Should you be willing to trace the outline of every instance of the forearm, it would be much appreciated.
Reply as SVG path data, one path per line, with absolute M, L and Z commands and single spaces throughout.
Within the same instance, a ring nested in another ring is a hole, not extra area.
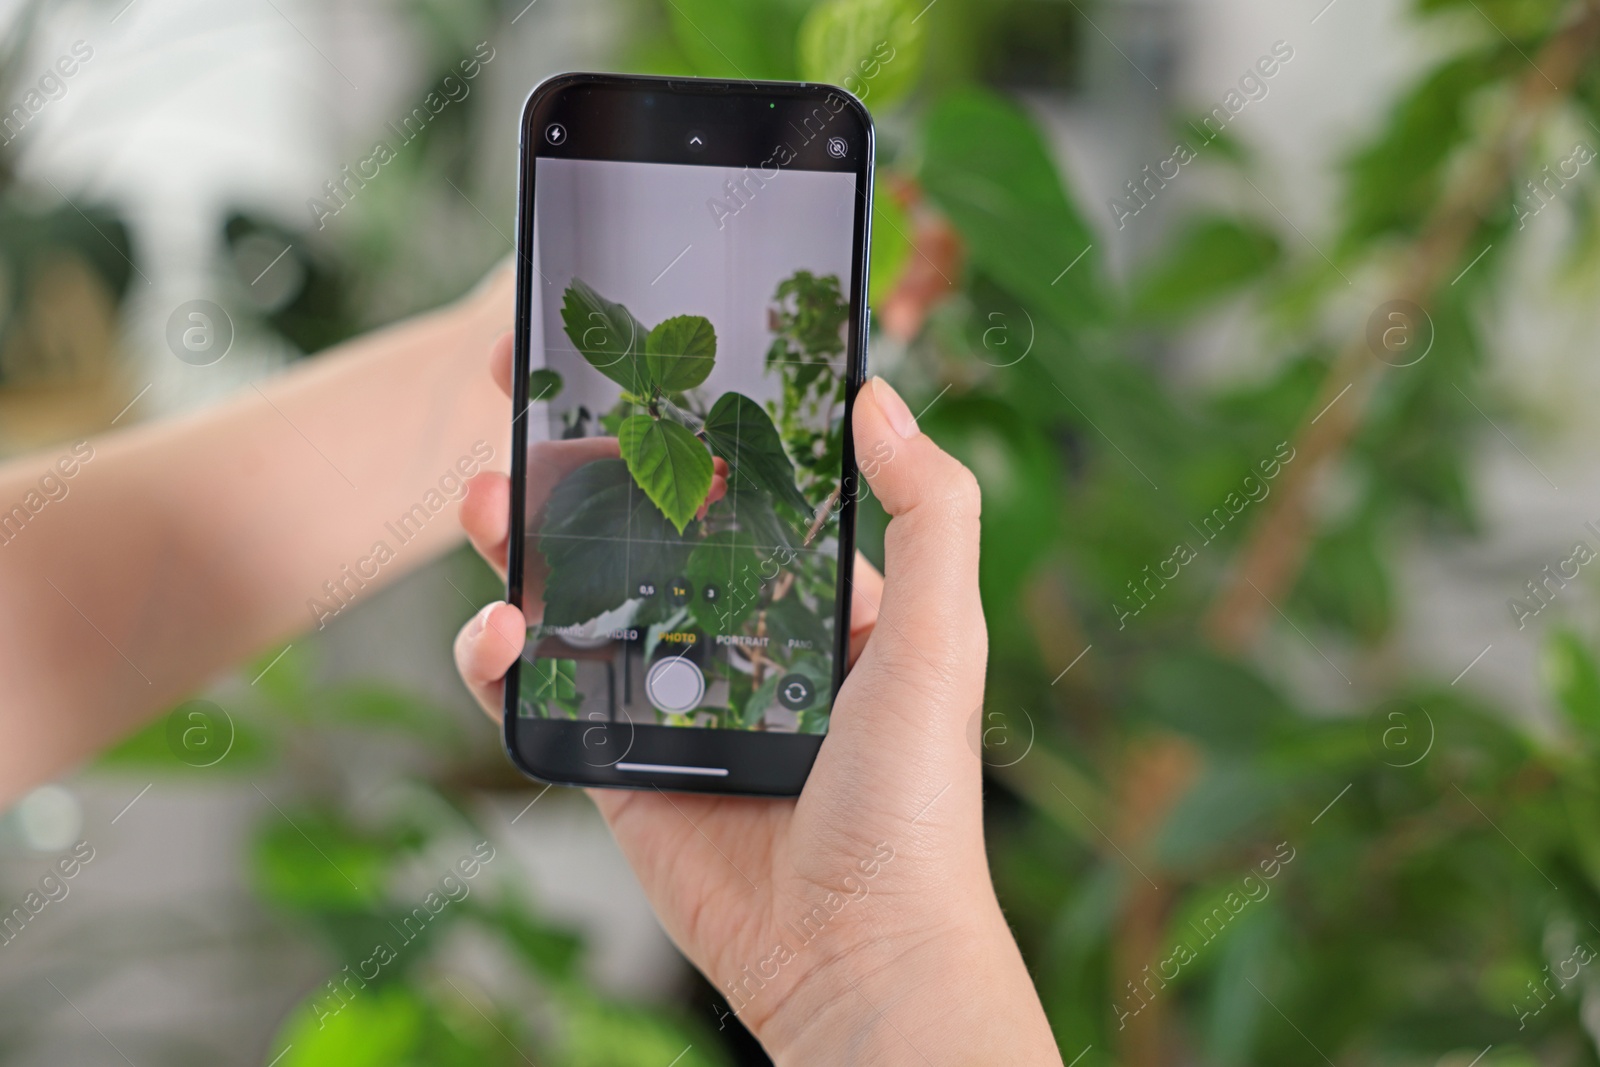
M 1007 925 L 992 898 L 946 928 L 925 930 L 921 936 L 879 941 L 819 968 L 762 1027 L 758 1036 L 779 1067 L 821 1063 L 923 1066 L 929 1063 L 964 1065 L 1012 1064 L 1021 1067 L 1060 1067 L 1062 1061 L 1037 995 Z
M 491 283 L 459 303 L 355 340 L 203 412 L 90 440 L 94 457 L 63 482 L 67 493 L 0 531 L 0 804 L 54 775 L 199 689 L 224 669 L 310 628 L 334 624 L 341 610 L 443 553 L 460 539 L 454 499 L 462 469 L 506 462 L 508 407 L 483 370 L 484 352 L 511 321 L 510 272 L 500 271 Z M 24 503 L 67 446 L 0 467 L 0 510 Z

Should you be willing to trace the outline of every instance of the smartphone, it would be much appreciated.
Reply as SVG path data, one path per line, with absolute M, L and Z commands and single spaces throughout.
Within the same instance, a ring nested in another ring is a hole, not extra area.
M 827 85 L 575 73 L 550 78 L 533 90 L 521 118 L 508 598 L 530 619 L 524 647 L 506 677 L 503 738 L 514 765 L 536 779 L 556 784 L 771 796 L 797 795 L 821 746 L 846 667 L 857 476 L 850 415 L 865 370 L 867 273 L 874 149 L 871 117 L 850 93 Z

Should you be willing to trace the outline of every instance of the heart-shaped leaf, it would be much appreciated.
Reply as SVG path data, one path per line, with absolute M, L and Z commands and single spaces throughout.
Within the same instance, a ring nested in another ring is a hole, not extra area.
M 679 393 L 700 385 L 711 374 L 716 352 L 716 337 L 711 322 L 703 316 L 683 315 L 668 319 L 656 326 L 646 338 L 646 365 L 653 384 L 664 393 Z
M 784 451 L 780 437 L 767 412 L 754 400 L 734 391 L 721 395 L 706 417 L 704 431 L 713 451 L 730 465 L 730 491 L 737 492 L 755 489 L 769 494 L 774 501 L 782 502 L 805 514 L 810 512 L 810 506 L 795 485 L 793 465 Z
M 618 438 L 622 455 L 635 481 L 681 533 L 709 495 L 714 470 L 711 457 L 703 443 L 689 430 L 675 421 L 636 414 L 623 421 L 619 429 Z
M 565 331 L 576 348 L 592 366 L 627 390 L 642 395 L 648 392 L 650 381 L 644 358 L 646 330 L 623 305 L 607 300 L 586 283 L 575 277 L 571 286 L 566 289 L 561 313 Z
M 637 596 L 640 584 L 651 583 L 660 586 L 682 570 L 687 550 L 661 510 L 640 490 L 622 459 L 589 462 L 560 481 L 546 504 L 539 548 L 551 570 L 545 584 L 543 623 L 547 625 L 571 625 L 587 622 Z

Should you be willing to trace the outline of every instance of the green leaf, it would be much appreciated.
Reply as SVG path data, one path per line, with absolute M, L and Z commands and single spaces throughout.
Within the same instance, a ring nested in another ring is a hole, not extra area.
M 428 1009 L 415 992 L 400 986 L 391 985 L 380 988 L 360 989 L 346 999 L 335 998 L 320 986 L 293 1012 L 272 1046 L 281 1048 L 273 1062 L 281 1067 L 380 1067 L 414 1063 L 421 1050 L 423 1025 Z
M 276 905 L 299 912 L 365 911 L 381 903 L 392 863 L 397 861 L 395 840 L 361 834 L 330 812 L 297 808 L 272 810 L 269 806 L 253 849 L 254 882 L 258 892 Z
M 529 683 L 522 695 L 525 703 L 532 703 L 545 718 L 560 717 L 576 719 L 581 699 L 576 688 L 576 661 L 571 659 L 541 657 L 534 660 L 524 671 Z
M 667 518 L 636 485 L 623 459 L 594 461 L 579 468 L 557 485 L 547 504 L 539 548 L 552 572 L 545 579 L 545 625 L 570 625 L 588 621 L 636 596 L 639 583 L 652 580 L 658 587 L 680 572 L 687 549 Z
M 253 719 L 234 714 L 207 700 L 187 701 L 102 753 L 95 764 L 105 770 L 179 775 L 228 774 L 257 771 L 275 759 L 278 743 Z M 215 714 L 221 710 L 226 717 Z
M 762 576 L 763 562 L 773 554 L 771 549 L 763 551 L 756 549 L 749 534 L 730 530 L 716 532 L 693 548 L 684 573 L 697 593 L 688 606 L 697 623 L 710 634 L 724 634 L 734 632 L 760 602 L 760 591 L 766 580 Z M 716 588 L 718 595 L 715 601 L 706 600 L 704 593 L 708 586 Z M 765 567 L 768 572 L 775 572 L 777 560 Z
M 754 492 L 744 492 L 736 496 L 732 494 L 723 497 L 708 509 L 707 522 L 709 528 L 716 530 L 736 529 L 744 535 L 742 540 L 759 548 L 764 553 L 770 553 L 778 548 L 796 546 L 804 532 L 804 524 L 792 524 L 779 517 L 767 495 Z
M 1350 161 L 1345 203 L 1347 222 L 1341 247 L 1352 250 L 1381 235 L 1412 232 L 1429 216 L 1442 188 L 1448 162 L 1470 137 L 1471 99 L 1522 60 L 1496 45 L 1492 49 L 1464 55 L 1435 68 L 1395 105 L 1382 133 Z
M 1032 120 L 1014 104 L 983 90 L 964 90 L 944 98 L 927 119 L 921 176 L 924 186 L 961 232 L 974 265 L 1037 310 L 1053 310 L 1062 326 L 1070 328 L 1105 317 L 1105 300 L 1096 238 L 1073 205 L 1044 138 Z
M 1394 590 L 1383 542 L 1383 526 L 1376 514 L 1357 515 L 1352 521 L 1327 528 L 1315 541 L 1295 596 L 1296 604 L 1310 609 L 1323 623 L 1347 629 L 1357 638 L 1374 646 L 1387 633 L 1393 621 Z
M 741 724 L 747 729 L 752 728 L 763 721 L 765 714 L 775 701 L 779 683 L 784 675 L 783 671 L 775 665 L 769 664 L 766 678 L 752 693 L 741 712 Z
M 584 953 L 584 941 L 578 933 L 545 921 L 523 901 L 514 895 L 506 895 L 494 904 L 476 908 L 478 912 L 495 923 L 504 939 L 541 978 L 554 982 L 566 982 L 578 977 L 578 969 Z
M 643 415 L 635 415 L 625 420 L 619 429 L 618 439 L 623 458 L 637 483 L 673 524 L 680 534 L 709 495 L 714 469 L 711 457 L 703 443 L 689 430 L 675 421 Z
M 609 1067 L 662 1064 L 671 1067 L 724 1067 L 726 1061 L 715 1040 L 706 1040 L 655 1009 L 618 1002 L 607 1002 L 585 996 L 569 998 L 564 1004 L 561 1012 L 565 1033 L 564 1057 L 560 1062 L 568 1067 Z
M 1136 283 L 1131 310 L 1140 315 L 1175 320 L 1206 308 L 1237 292 L 1241 287 L 1265 275 L 1281 258 L 1281 246 L 1272 230 L 1251 221 L 1216 216 L 1192 220 Z
M 309 701 L 319 720 L 334 723 L 345 723 L 365 728 L 384 728 L 412 734 L 436 744 L 448 744 L 459 740 L 458 730 L 435 704 L 419 696 L 391 686 L 377 683 L 355 682 L 340 684 L 316 695 Z
M 1554 632 L 1543 650 L 1542 665 L 1547 686 L 1576 729 L 1592 741 L 1600 741 L 1600 672 L 1591 653 L 1576 633 L 1565 629 Z
M 1197 650 L 1180 649 L 1146 659 L 1138 683 L 1138 703 L 1156 724 L 1191 735 L 1218 752 L 1247 752 L 1265 745 L 1283 729 L 1291 714 L 1288 704 L 1258 674 L 1241 664 Z
M 698 75 L 710 77 L 792 80 L 796 77 L 794 40 L 809 0 L 674 0 L 665 6 L 677 43 Z
M 808 607 L 792 593 L 772 603 L 767 612 L 767 631 L 783 655 L 790 655 L 786 645 L 791 639 L 810 643 L 811 651 L 828 652 L 832 646 L 831 632 L 824 620 L 832 621 L 834 600 L 831 595 L 814 610 Z M 828 570 L 835 570 L 830 564 Z
M 651 330 L 646 340 L 646 364 L 652 383 L 663 392 L 670 394 L 683 392 L 702 384 L 712 371 L 716 352 L 716 337 L 711 322 L 703 316 L 683 315 L 667 319 Z
M 812 8 L 801 25 L 798 46 L 800 72 L 804 80 L 839 85 L 873 107 L 882 107 L 903 97 L 913 87 L 923 67 L 924 35 L 918 16 L 921 5 L 903 0 L 825 0 Z
M 754 490 L 769 494 L 775 501 L 784 503 L 804 514 L 810 513 L 811 507 L 795 485 L 793 465 L 784 450 L 778 433 L 766 411 L 752 399 L 735 392 L 727 392 L 719 398 L 707 416 L 704 431 L 714 453 L 727 461 L 730 467 L 730 494 Z
M 540 368 L 532 371 L 529 378 L 528 398 L 530 403 L 542 401 L 547 402 L 557 399 L 563 388 L 563 379 L 559 373 L 549 368 Z
M 576 348 L 593 367 L 628 391 L 643 395 L 650 391 L 650 380 L 644 357 L 644 347 L 647 331 L 623 305 L 608 300 L 582 281 L 576 278 L 565 292 L 561 315 L 566 333 Z

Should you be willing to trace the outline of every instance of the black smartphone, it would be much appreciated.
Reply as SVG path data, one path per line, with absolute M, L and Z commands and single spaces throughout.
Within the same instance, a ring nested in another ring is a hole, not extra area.
M 529 97 L 521 121 L 508 598 L 531 620 L 524 647 L 505 679 L 504 740 L 513 763 L 534 778 L 558 784 L 778 796 L 798 794 L 819 749 L 846 666 L 857 473 L 849 419 L 865 362 L 867 272 L 874 152 L 871 117 L 853 95 L 827 85 L 577 73 L 545 80 Z

